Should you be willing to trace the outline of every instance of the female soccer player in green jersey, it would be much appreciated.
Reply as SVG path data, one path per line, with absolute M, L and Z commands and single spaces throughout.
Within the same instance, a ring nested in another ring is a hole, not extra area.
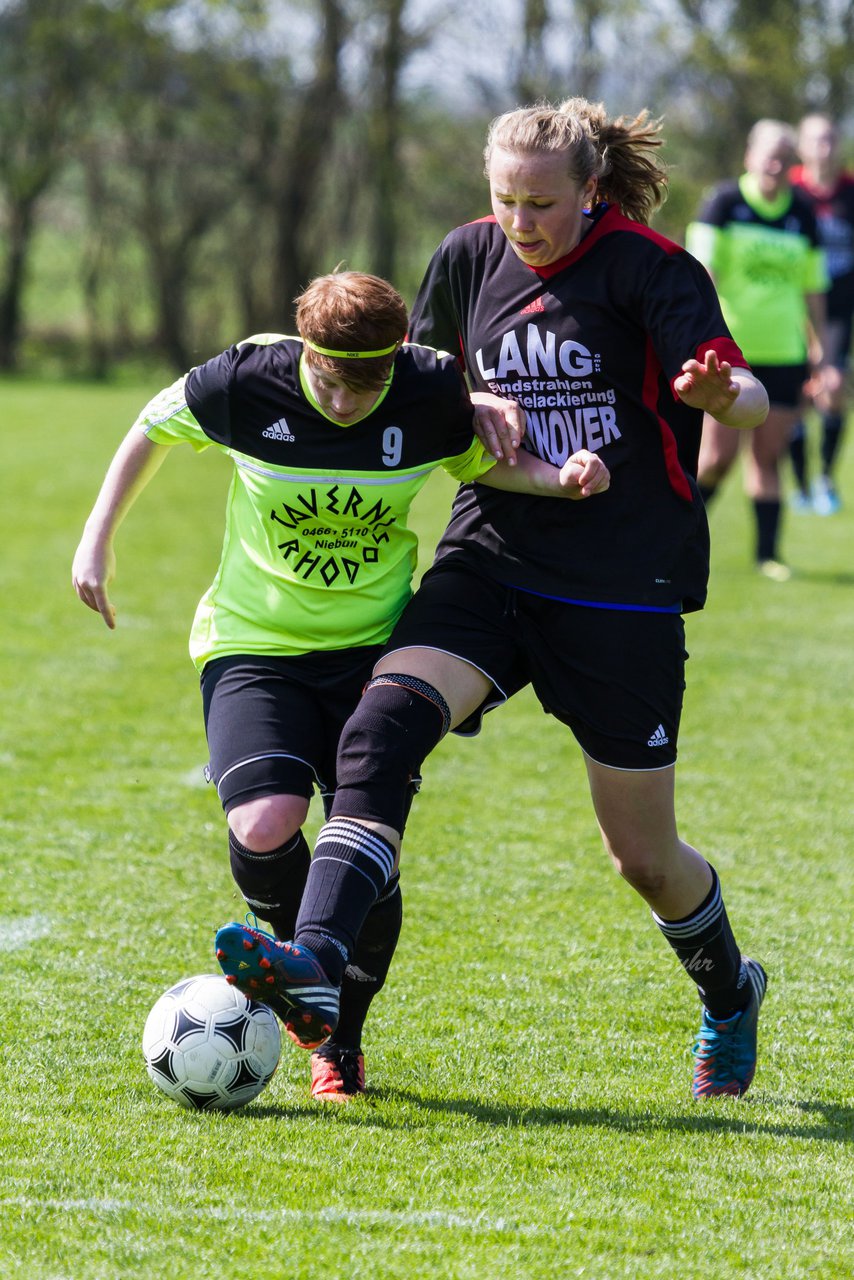
M 80 599 L 115 627 L 110 587 L 115 565 L 113 538 L 125 514 L 176 443 L 222 450 L 233 464 L 220 566 L 196 611 L 189 648 L 200 677 L 211 773 L 227 818 L 231 871 L 249 906 L 283 938 L 291 937 L 311 858 L 302 830 L 315 785 L 328 802 L 334 792 L 337 739 L 410 595 L 417 539 L 406 523 L 411 503 L 433 470 L 441 466 L 457 479 L 553 497 L 582 499 L 608 488 L 609 470 L 594 452 L 580 448 L 559 468 L 526 454 L 512 467 L 488 455 L 473 433 L 473 407 L 455 359 L 432 348 L 404 343 L 408 320 L 404 302 L 387 282 L 362 273 L 344 272 L 316 278 L 297 301 L 298 337 L 256 334 L 189 372 L 147 405 L 114 456 L 74 559 L 73 582 Z M 334 1038 L 311 1060 L 314 1097 L 344 1099 L 365 1088 L 361 1036 L 369 1004 L 385 980 L 401 925 L 401 898 L 396 874 L 369 913 L 344 977 L 341 1019 Z M 519 426 L 516 405 L 489 394 L 479 398 L 478 415 Z M 269 1000 L 287 1025 L 293 1011 L 273 996 Z
M 795 155 L 795 131 L 777 120 L 759 120 L 748 136 L 744 175 L 717 187 L 686 234 L 687 248 L 706 265 L 716 284 L 724 315 L 735 339 L 768 392 L 770 407 L 767 418 L 750 436 L 744 485 L 752 502 L 756 526 L 756 563 L 761 573 L 777 582 L 790 578 L 789 567 L 781 561 L 778 545 L 781 516 L 780 466 L 796 424 L 805 382 L 811 369 L 813 380 L 825 377 L 825 295 L 828 279 L 815 213 L 810 201 L 792 188 L 787 174 Z M 701 491 L 707 503 L 735 461 L 744 436 L 707 413 L 704 423 L 698 478 Z

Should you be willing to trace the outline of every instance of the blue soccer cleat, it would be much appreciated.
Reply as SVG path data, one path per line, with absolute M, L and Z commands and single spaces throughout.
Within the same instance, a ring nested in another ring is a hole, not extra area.
M 696 1099 L 724 1096 L 740 1097 L 748 1090 L 754 1076 L 757 1054 L 757 1033 L 758 1015 L 765 993 L 768 978 L 759 962 L 746 958 L 743 962 L 750 988 L 750 1001 L 746 1007 L 727 1020 L 717 1021 L 703 1008 L 701 1023 L 693 1049 L 695 1063 L 691 1095 Z
M 812 503 L 815 513 L 821 516 L 831 516 L 839 513 L 842 508 L 842 504 L 834 485 L 827 477 L 819 477 L 813 487 Z
M 338 1022 L 340 990 L 330 983 L 316 956 L 307 948 L 292 942 L 281 942 L 271 934 L 248 925 L 229 923 L 216 932 L 216 957 L 227 981 L 248 997 L 270 1005 L 283 1022 L 290 1038 L 302 1048 L 316 1049 L 333 1033 Z

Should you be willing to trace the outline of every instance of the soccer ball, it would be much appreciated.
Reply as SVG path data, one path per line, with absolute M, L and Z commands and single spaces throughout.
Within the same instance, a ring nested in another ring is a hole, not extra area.
M 143 1033 L 142 1048 L 148 1075 L 161 1090 L 180 1105 L 192 1109 L 234 1110 L 257 1097 L 270 1081 L 280 1060 L 281 1038 L 278 1022 L 269 1006 L 247 999 L 240 991 L 229 985 L 223 976 L 207 974 L 184 979 L 167 990 L 157 1001 L 147 1017 Z

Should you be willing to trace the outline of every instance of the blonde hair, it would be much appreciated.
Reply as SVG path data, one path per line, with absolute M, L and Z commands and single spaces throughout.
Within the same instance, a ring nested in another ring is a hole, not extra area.
M 783 142 L 795 153 L 797 146 L 797 137 L 795 129 L 786 122 L 772 118 L 762 118 L 754 124 L 747 135 L 746 150 L 748 151 L 766 141 Z
M 668 180 L 665 167 L 655 153 L 662 144 L 660 120 L 651 120 L 646 109 L 633 118 L 622 116 L 610 121 L 602 103 L 592 103 L 583 98 L 568 98 L 556 106 L 544 102 L 507 112 L 495 118 L 489 128 L 484 152 L 485 172 L 488 178 L 492 153 L 497 149 L 518 153 L 564 153 L 569 175 L 582 186 L 592 177 L 599 179 L 594 204 L 612 203 L 633 220 L 647 224 L 653 212 L 665 201 Z
M 834 143 L 838 141 L 839 130 L 835 120 L 828 114 L 819 111 L 809 113 L 800 120 L 797 129 L 797 136 L 798 146 L 800 146 L 805 132 L 812 126 L 824 127 L 830 132 Z
M 388 379 L 397 349 L 405 338 L 408 326 L 408 315 L 405 303 L 393 286 L 380 277 L 353 271 L 339 271 L 315 278 L 295 300 L 297 329 L 304 341 L 337 354 L 324 354 L 306 346 L 303 354 L 310 365 L 339 378 L 354 390 L 379 389 Z M 382 350 L 395 348 L 378 357 L 353 356 L 349 358 L 344 353 Z

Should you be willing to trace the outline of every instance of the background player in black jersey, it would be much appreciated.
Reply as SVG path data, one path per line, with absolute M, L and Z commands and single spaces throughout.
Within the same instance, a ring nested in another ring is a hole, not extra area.
M 211 774 L 228 819 L 230 864 L 236 883 L 251 908 L 285 938 L 291 936 L 311 857 L 302 830 L 315 784 L 328 801 L 335 784 L 335 754 L 339 733 L 410 593 L 416 541 L 405 520 L 413 498 L 435 467 L 528 491 L 577 497 L 608 487 L 607 467 L 594 455 L 581 451 L 561 470 L 531 458 L 528 471 L 494 464 L 473 435 L 471 402 L 454 359 L 404 342 L 408 316 L 402 299 L 386 281 L 360 273 L 344 272 L 315 279 L 298 300 L 297 321 L 301 339 L 258 334 L 192 371 L 147 405 L 113 460 L 75 556 L 72 574 L 77 595 L 115 627 L 110 585 L 114 568 L 113 539 L 120 522 L 174 443 L 184 441 L 198 450 L 212 444 L 226 451 L 234 464 L 221 564 L 196 613 L 189 647 L 200 673 Z M 371 1000 L 383 986 L 400 931 L 402 908 L 397 876 L 392 876 L 369 911 L 344 979 L 337 1036 L 312 1059 L 312 1096 L 340 1101 L 364 1090 L 363 1027 Z M 518 410 L 487 395 L 480 414 L 515 420 Z M 271 994 L 270 1001 L 287 1025 L 293 1011 Z
M 472 387 L 518 398 L 527 413 L 526 452 L 558 465 L 581 443 L 600 452 L 612 471 L 609 491 L 592 503 L 533 503 L 522 495 L 503 496 L 476 483 L 461 487 L 433 566 L 403 615 L 341 740 L 333 814 L 318 839 L 293 942 L 284 945 L 235 923 L 218 931 L 217 952 L 222 968 L 240 983 L 241 963 L 302 1009 L 302 1041 L 314 1044 L 334 1028 L 340 980 L 364 916 L 394 868 L 404 823 L 407 780 L 447 729 L 468 723 L 490 702 L 530 682 L 546 710 L 569 726 L 582 748 L 600 833 L 617 870 L 646 901 L 703 1000 L 693 1091 L 696 1096 L 744 1093 L 754 1074 L 758 1012 L 767 983 L 761 965 L 743 957 L 732 934 L 714 869 L 676 833 L 673 769 L 684 685 L 684 611 L 703 607 L 708 573 L 707 523 L 694 478 L 703 410 L 737 428 L 754 428 L 767 415 L 767 396 L 727 331 L 710 277 L 700 262 L 644 225 L 663 194 L 666 176 L 656 156 L 658 129 L 646 116 L 610 121 L 602 107 L 577 100 L 510 112 L 492 123 L 485 154 L 494 215 L 450 232 L 429 266 L 410 320 L 412 337 L 461 354 Z M 512 442 L 485 429 L 495 454 L 512 453 Z
M 797 145 L 801 163 L 790 171 L 789 177 L 794 189 L 802 193 L 814 204 L 820 238 L 826 255 L 830 286 L 827 296 L 826 362 L 839 377 L 806 383 L 821 424 L 819 451 L 820 468 L 814 484 L 810 485 L 806 426 L 802 415 L 796 425 L 789 450 L 798 487 L 793 504 L 797 510 L 832 516 L 842 508 L 835 480 L 835 469 L 844 433 L 847 395 L 846 382 L 850 353 L 854 310 L 854 175 L 844 169 L 838 127 L 831 118 L 819 112 L 805 116 L 798 126 Z

